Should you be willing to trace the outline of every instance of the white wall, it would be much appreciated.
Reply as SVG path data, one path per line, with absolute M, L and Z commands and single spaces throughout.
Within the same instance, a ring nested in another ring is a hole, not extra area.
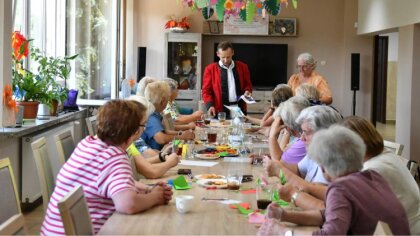
M 359 22 L 358 33 L 361 34 L 372 33 L 399 27 L 402 26 L 414 24 L 420 22 L 420 0 L 359 0 L 358 15 Z

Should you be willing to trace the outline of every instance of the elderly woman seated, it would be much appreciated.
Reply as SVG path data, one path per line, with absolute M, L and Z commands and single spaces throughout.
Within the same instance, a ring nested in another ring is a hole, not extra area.
M 274 121 L 271 126 L 269 136 L 269 145 L 270 155 L 273 160 L 280 160 L 286 163 L 296 164 L 304 158 L 306 154 L 305 144 L 300 138 L 301 127 L 296 121 L 296 119 L 299 115 L 302 110 L 310 106 L 310 104 L 308 100 L 302 97 L 297 96 L 289 99 L 280 105 L 280 106 L 273 115 Z M 281 148 L 281 145 L 285 145 L 289 140 L 288 136 L 283 135 L 282 139 L 279 144 L 278 140 L 282 130 L 287 130 L 287 133 L 297 138 L 289 146 L 284 152 Z
M 388 224 L 394 235 L 406 235 L 410 234 L 409 226 L 406 214 L 400 202 L 392 191 L 386 180 L 379 174 L 372 170 L 361 171 L 366 149 L 362 139 L 355 132 L 340 126 L 332 126 L 331 128 L 317 132 L 309 147 L 308 153 L 318 164 L 321 168 L 325 178 L 331 181 L 326 194 L 326 206 L 325 210 L 292 211 L 281 208 L 276 204 L 270 204 L 268 208 L 268 219 L 259 231 L 259 235 L 281 234 L 288 229 L 277 222 L 280 221 L 291 222 L 301 225 L 320 226 L 321 228 L 312 234 L 317 235 L 343 235 L 347 234 L 362 235 L 372 235 L 379 220 Z M 303 234 L 297 230 L 293 233 L 297 235 Z
M 155 108 L 155 110 L 150 116 L 147 122 L 145 130 L 141 137 L 150 147 L 157 150 L 161 150 L 165 144 L 167 144 L 175 139 L 190 140 L 194 139 L 194 133 L 190 131 L 178 131 L 180 132 L 171 131 L 165 132 L 162 123 L 162 113 L 166 106 L 170 96 L 170 87 L 166 82 L 162 81 L 157 81 L 151 83 L 147 85 L 145 92 L 145 97 L 152 103 Z
M 166 107 L 164 111 L 165 115 L 169 113 L 174 122 L 175 128 L 175 130 L 181 130 L 194 129 L 195 127 L 195 121 L 200 120 L 203 113 L 202 111 L 195 111 L 193 114 L 189 115 L 182 115 L 179 113 L 179 109 L 175 101 L 175 100 L 178 95 L 178 83 L 176 80 L 169 78 L 165 78 L 167 79 L 163 79 L 163 81 L 167 82 L 170 87 L 171 93 L 169 100 Z
M 127 149 L 127 153 L 132 160 L 132 164 L 134 176 L 135 180 L 140 178 L 139 174 L 149 179 L 153 179 L 161 177 L 171 168 L 175 166 L 179 163 L 179 158 L 176 153 L 168 154 L 168 148 L 172 147 L 169 145 L 160 152 L 156 150 L 150 148 L 143 140 L 140 138 Z M 131 95 L 128 99 L 133 100 L 138 102 L 146 107 L 146 118 L 148 119 L 149 115 L 154 112 L 154 106 L 143 97 L 135 95 Z
M 56 186 L 50 200 L 44 221 L 41 228 L 41 235 L 48 235 L 65 234 L 62 220 L 57 204 L 60 199 L 77 186 L 82 185 L 88 206 L 95 234 L 99 231 L 104 222 L 116 211 L 126 214 L 134 214 L 148 209 L 157 205 L 167 204 L 171 199 L 172 191 L 165 183 L 160 182 L 153 188 L 134 180 L 130 163 L 125 150 L 134 140 L 138 139 L 145 126 L 146 118 L 146 108 L 138 102 L 117 100 L 108 102 L 100 108 L 97 117 L 97 136 L 88 136 L 78 144 L 68 161 L 64 164 L 57 175 Z
M 274 120 L 273 115 L 273 114 L 277 107 L 282 103 L 286 101 L 293 96 L 293 93 L 291 88 L 285 84 L 279 84 L 273 89 L 272 94 L 271 105 L 268 110 L 264 115 L 262 119 L 260 119 L 250 116 L 249 115 L 245 117 L 247 122 L 248 121 L 252 123 L 259 125 L 262 127 L 270 127 Z
M 357 133 L 363 140 L 366 146 L 366 153 L 364 157 L 363 170 L 374 170 L 383 176 L 403 206 L 409 220 L 411 235 L 420 235 L 420 193 L 416 182 L 407 168 L 396 154 L 388 150 L 384 149 L 384 145 L 383 138 L 371 123 L 367 120 L 363 118 L 355 116 L 345 118 L 341 124 Z
M 267 158 L 264 159 L 264 166 L 269 176 L 279 176 L 281 171 L 285 176 L 287 183 L 279 188 L 279 193 L 282 199 L 289 201 L 296 205 L 304 209 L 321 209 L 325 208 L 323 200 L 325 196 L 326 186 L 329 182 L 329 181 L 325 179 L 320 168 L 316 162 L 311 159 L 309 155 L 307 155 L 297 164 L 290 164 L 282 162 L 270 160 Z M 296 121 L 301 127 L 301 139 L 305 144 L 307 148 L 312 141 L 313 135 L 317 132 L 341 121 L 341 116 L 333 109 L 327 106 L 322 106 L 318 105 L 316 106 L 308 107 L 301 111 Z

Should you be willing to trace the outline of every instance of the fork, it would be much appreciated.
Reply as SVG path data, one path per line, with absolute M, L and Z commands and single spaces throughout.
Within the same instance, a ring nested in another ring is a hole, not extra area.
M 208 200 L 213 201 L 211 200 L 216 201 L 224 201 L 229 199 L 227 198 L 210 198 L 202 197 L 202 199 L 200 200 L 205 201 L 210 201 Z

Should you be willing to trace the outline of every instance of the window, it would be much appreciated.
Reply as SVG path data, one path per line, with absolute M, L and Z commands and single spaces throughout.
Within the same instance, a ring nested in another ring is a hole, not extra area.
M 93 100 L 108 100 L 116 97 L 116 86 L 117 70 L 118 37 L 117 26 L 119 23 L 118 13 L 120 8 L 120 1 L 99 0 L 93 1 L 72 1 L 67 1 L 66 31 L 66 43 L 68 54 L 78 54 L 74 67 L 75 79 L 71 84 L 79 90 L 79 98 Z
M 119 70 L 117 66 L 117 60 L 120 50 L 119 32 L 121 1 L 117 0 L 13 0 L 14 13 L 14 30 L 19 30 L 29 39 L 33 39 L 31 45 L 39 48 L 49 56 L 61 56 L 79 54 L 72 66 L 72 71 L 67 85 L 69 89 L 75 88 L 79 90 L 79 98 L 78 103 L 85 104 L 95 104 L 85 100 L 109 100 L 117 97 L 117 81 Z M 35 71 L 37 67 L 29 62 L 30 70 Z

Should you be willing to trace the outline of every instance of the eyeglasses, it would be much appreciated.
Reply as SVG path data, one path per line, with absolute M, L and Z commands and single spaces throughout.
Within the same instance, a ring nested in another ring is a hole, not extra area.
M 305 70 L 311 67 L 309 66 L 311 65 L 297 65 L 296 68 L 298 71 L 300 69 Z
M 307 137 L 313 135 L 314 132 L 311 130 L 306 131 L 302 130 L 300 133 L 301 136 L 303 136 Z

